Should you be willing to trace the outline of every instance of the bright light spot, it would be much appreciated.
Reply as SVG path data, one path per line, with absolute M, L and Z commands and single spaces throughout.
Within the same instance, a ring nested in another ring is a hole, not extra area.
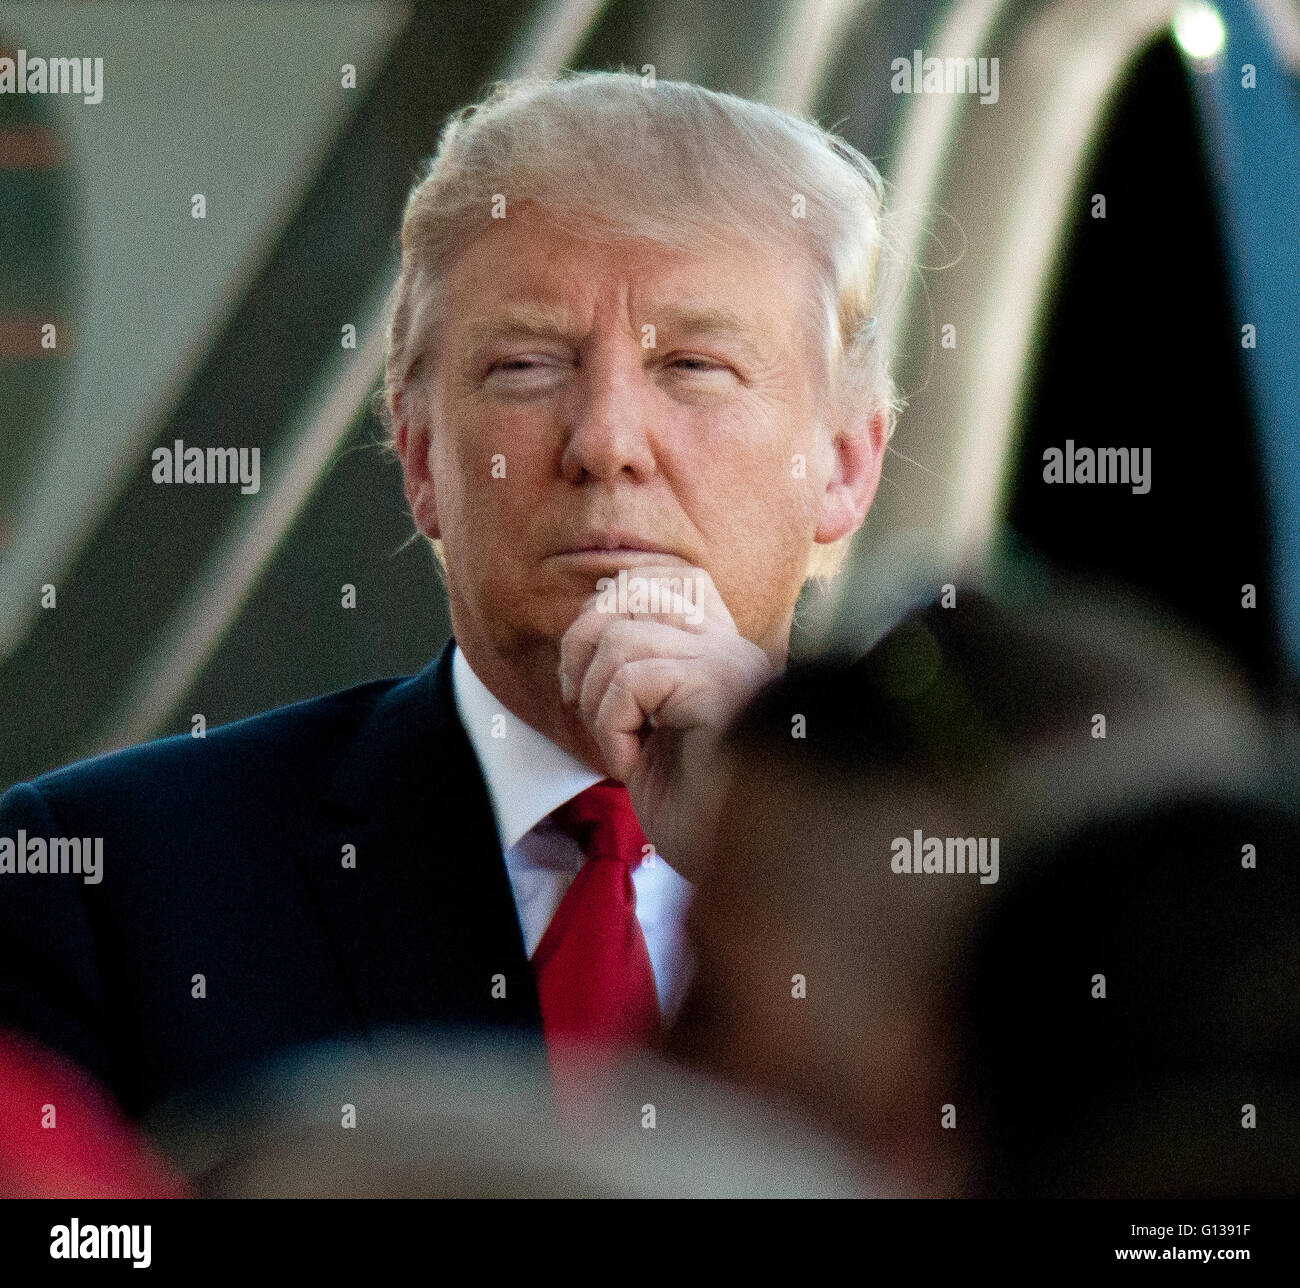
M 1204 0 L 1189 0 L 1178 8 L 1173 19 L 1173 32 L 1176 42 L 1188 57 L 1196 61 L 1209 61 L 1215 59 L 1224 49 L 1226 42 L 1226 29 L 1217 8 Z

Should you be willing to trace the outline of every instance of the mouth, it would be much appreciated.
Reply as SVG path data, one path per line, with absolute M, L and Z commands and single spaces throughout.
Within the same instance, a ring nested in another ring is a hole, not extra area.
M 679 557 L 672 552 L 647 539 L 621 532 L 598 532 L 584 535 L 551 554 L 549 558 L 573 558 L 580 557 L 614 559 L 638 556 L 650 556 L 659 560 L 677 561 Z

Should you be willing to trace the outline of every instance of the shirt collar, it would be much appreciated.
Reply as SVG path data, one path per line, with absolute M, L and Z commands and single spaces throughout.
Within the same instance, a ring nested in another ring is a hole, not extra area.
M 452 658 L 453 695 L 459 717 L 477 757 L 491 798 L 503 853 L 513 847 L 528 832 L 555 809 L 604 777 L 510 712 L 479 679 L 457 645 Z

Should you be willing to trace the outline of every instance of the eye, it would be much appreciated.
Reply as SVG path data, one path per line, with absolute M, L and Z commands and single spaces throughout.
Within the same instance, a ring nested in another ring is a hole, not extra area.
M 555 358 L 533 354 L 502 357 L 490 363 L 482 378 L 486 382 L 504 391 L 530 392 L 549 388 L 564 377 L 565 363 Z
M 725 372 L 731 370 L 727 365 L 708 358 L 691 355 L 685 355 L 671 360 L 668 365 L 693 373 Z

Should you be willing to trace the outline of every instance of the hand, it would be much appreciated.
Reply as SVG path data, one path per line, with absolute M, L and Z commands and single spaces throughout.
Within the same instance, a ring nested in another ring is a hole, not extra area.
M 626 785 L 646 836 L 689 879 L 712 829 L 718 798 L 716 747 L 719 735 L 747 700 L 776 674 L 766 652 L 739 634 L 733 619 L 706 570 L 682 565 L 639 565 L 627 570 L 628 606 L 615 607 L 610 593 L 592 595 L 561 640 L 559 674 L 563 699 L 577 710 L 602 751 L 609 775 Z M 657 605 L 630 607 L 637 577 L 664 591 Z M 688 582 L 687 593 L 667 594 L 667 587 Z

